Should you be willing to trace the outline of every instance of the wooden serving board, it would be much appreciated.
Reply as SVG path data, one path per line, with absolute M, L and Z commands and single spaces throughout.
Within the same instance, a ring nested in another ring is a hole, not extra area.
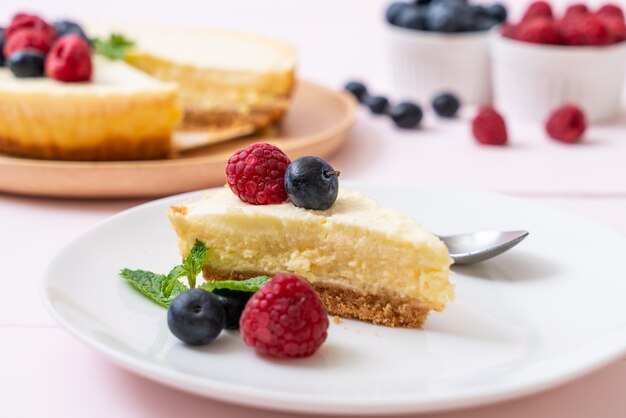
M 354 121 L 355 101 L 344 93 L 334 91 L 314 83 L 300 80 L 295 91 L 292 106 L 282 123 L 271 132 L 228 140 L 222 140 L 210 145 L 183 152 L 175 158 L 161 160 L 139 161 L 87 162 L 53 161 L 18 158 L 0 154 L 0 191 L 18 194 L 54 197 L 106 198 L 157 197 L 216 186 L 225 183 L 224 166 L 229 156 L 239 149 L 256 142 L 269 142 L 283 149 L 292 159 L 307 155 L 328 156 L 343 144 Z

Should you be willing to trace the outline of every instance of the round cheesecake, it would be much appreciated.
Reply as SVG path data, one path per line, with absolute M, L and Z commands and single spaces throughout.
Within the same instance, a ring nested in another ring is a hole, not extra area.
M 250 205 L 240 200 L 227 188 L 208 194 L 200 200 L 169 209 L 169 219 L 178 237 L 181 254 L 186 256 L 198 239 L 210 249 L 203 270 L 206 280 L 245 279 L 259 275 L 272 275 L 279 272 L 296 274 L 308 280 L 320 295 L 331 315 L 354 318 L 390 326 L 421 327 L 431 311 L 441 311 L 453 297 L 453 285 L 449 282 L 451 259 L 443 242 L 408 216 L 395 210 L 381 207 L 374 201 L 361 194 L 341 189 L 334 205 L 328 210 L 318 211 L 299 208 L 288 202 L 277 205 Z

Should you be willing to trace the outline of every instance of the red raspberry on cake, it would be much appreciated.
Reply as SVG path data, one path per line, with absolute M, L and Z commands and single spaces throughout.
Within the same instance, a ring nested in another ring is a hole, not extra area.
M 586 123 L 584 114 L 580 108 L 573 104 L 567 104 L 554 111 L 549 117 L 545 127 L 547 132 L 550 137 L 561 142 L 568 143 L 574 143 L 579 142 L 586 129 Z
M 557 45 L 563 43 L 563 39 L 560 31 L 555 21 L 551 19 L 538 17 L 530 20 L 521 22 L 518 26 L 515 32 L 515 39 L 520 41 L 541 44 L 546 44 Z
M 298 358 L 312 356 L 326 340 L 329 323 L 326 308 L 315 291 L 308 282 L 293 274 L 277 274 L 254 294 L 247 303 L 240 320 L 240 329 L 244 342 L 259 353 L 279 358 Z
M 472 131 L 474 136 L 479 143 L 487 145 L 506 145 L 508 137 L 505 122 L 501 115 L 493 108 L 488 106 L 481 108 L 475 117 L 472 122 Z
M 15 32 L 24 29 L 33 29 L 42 31 L 48 35 L 50 42 L 57 36 L 56 29 L 38 16 L 22 13 L 20 13 L 14 16 L 10 24 L 6 29 L 5 34 L 5 39 L 10 39 Z
M 539 17 L 548 18 L 552 19 L 553 15 L 551 6 L 547 2 L 543 1 L 535 1 L 529 5 L 525 12 L 523 16 L 522 21 L 527 21 Z
M 20 50 L 27 49 L 35 49 L 45 54 L 49 53 L 51 46 L 51 41 L 49 36 L 44 31 L 37 29 L 22 29 L 12 33 L 14 34 L 5 42 L 3 51 L 5 58 Z
M 287 200 L 287 195 L 284 184 L 285 171 L 291 162 L 287 155 L 277 147 L 266 143 L 257 143 L 249 146 L 237 152 L 230 157 L 226 166 L 226 178 L 231 189 L 242 201 L 256 205 L 278 204 Z
M 50 77 L 63 82 L 79 82 L 91 80 L 92 70 L 91 51 L 89 45 L 81 36 L 72 34 L 59 38 L 54 44 L 46 58 L 45 65 L 46 74 Z

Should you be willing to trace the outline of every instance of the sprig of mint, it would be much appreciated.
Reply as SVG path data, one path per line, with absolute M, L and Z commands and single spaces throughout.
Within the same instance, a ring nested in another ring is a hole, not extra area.
M 161 274 L 156 274 L 152 272 L 143 270 L 138 270 L 122 269 L 120 272 L 120 276 L 141 293 L 160 305 L 167 308 L 173 299 L 179 294 L 189 289 L 182 283 L 178 281 L 175 281 L 169 296 L 165 296 L 162 291 L 162 286 L 167 277 Z
M 111 33 L 108 38 L 104 38 L 96 37 L 91 40 L 96 53 L 104 56 L 112 60 L 120 60 L 124 58 L 127 49 L 134 46 L 135 42 L 118 33 Z
M 230 280 L 218 281 L 214 280 L 203 283 L 198 287 L 212 292 L 216 289 L 226 289 L 235 291 L 250 292 L 255 292 L 267 282 L 271 278 L 268 276 L 259 276 L 240 281 L 234 280 Z
M 208 250 L 204 243 L 197 240 L 187 256 L 183 259 L 181 264 L 176 266 L 166 275 L 143 270 L 133 270 L 125 268 L 120 271 L 120 276 L 141 293 L 160 305 L 167 308 L 175 297 L 185 291 L 196 287 L 196 278 L 201 271 L 208 253 Z M 202 283 L 198 288 L 210 291 L 217 289 L 226 289 L 245 292 L 255 292 L 269 280 L 269 276 L 259 276 L 241 281 L 232 280 L 218 281 L 214 280 Z M 187 277 L 188 286 L 180 281 L 180 277 Z

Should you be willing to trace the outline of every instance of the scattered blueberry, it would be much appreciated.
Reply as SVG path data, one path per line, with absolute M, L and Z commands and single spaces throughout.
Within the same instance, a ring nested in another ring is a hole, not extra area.
M 253 294 L 252 292 L 248 292 L 236 291 L 228 289 L 216 289 L 212 292 L 218 298 L 224 309 L 225 313 L 225 328 L 233 330 L 235 329 L 239 329 L 239 320 L 247 302 Z
M 486 11 L 488 15 L 499 23 L 506 21 L 508 15 L 507 10 L 505 6 L 499 3 L 486 7 Z
M 385 17 L 388 22 L 392 24 L 397 24 L 397 18 L 402 10 L 410 6 L 409 4 L 402 2 L 395 2 L 390 4 L 387 8 L 385 13 Z
M 365 95 L 363 98 L 363 104 L 367 106 L 373 114 L 384 114 L 388 110 L 389 102 L 387 98 L 383 96 L 375 96 Z
M 4 66 L 4 60 L 5 62 L 3 50 L 4 48 L 4 37 L 5 29 L 1 27 L 0 28 L 0 67 Z
M 365 95 L 367 94 L 367 90 L 366 86 L 362 83 L 357 81 L 352 81 L 348 83 L 347 83 L 345 87 L 345 90 L 349 91 L 360 103 Z
M 13 53 L 7 58 L 7 66 L 15 76 L 19 78 L 34 77 L 44 77 L 44 66 L 45 58 L 44 54 L 37 50 L 31 49 L 24 49 Z
M 395 19 L 395 24 L 399 26 L 404 28 L 421 30 L 425 28 L 425 23 L 426 15 L 424 6 L 409 6 L 406 7 L 398 13 Z
M 330 208 L 336 200 L 338 192 L 338 180 L 339 172 L 335 171 L 327 162 L 320 158 L 315 156 L 305 156 L 292 161 L 285 173 L 285 188 L 290 199 L 295 206 L 317 210 L 325 210 Z
M 86 40 L 89 41 L 89 40 L 82 27 L 78 24 L 74 22 L 66 20 L 59 20 L 53 22 L 53 26 L 60 36 L 64 36 L 70 34 L 76 34 L 80 36 Z
M 389 111 L 389 115 L 397 126 L 403 128 L 414 128 L 419 125 L 423 116 L 423 113 L 420 107 L 410 102 L 404 102 L 392 107 Z
M 427 30 L 438 32 L 458 32 L 463 30 L 462 19 L 464 12 L 464 7 L 455 2 L 446 3 L 448 2 L 437 1 L 429 5 L 426 10 L 425 25 Z
M 212 341 L 218 336 L 225 326 L 225 311 L 217 296 L 214 295 L 210 292 L 200 289 L 191 289 L 180 294 L 172 301 L 168 309 L 167 320 L 170 331 L 178 338 L 186 344 L 195 345 L 201 345 L 206 344 Z
M 454 95 L 450 93 L 444 93 L 435 97 L 432 102 L 432 106 L 435 111 L 438 115 L 442 117 L 451 118 L 455 116 L 460 107 L 460 102 L 458 98 Z

